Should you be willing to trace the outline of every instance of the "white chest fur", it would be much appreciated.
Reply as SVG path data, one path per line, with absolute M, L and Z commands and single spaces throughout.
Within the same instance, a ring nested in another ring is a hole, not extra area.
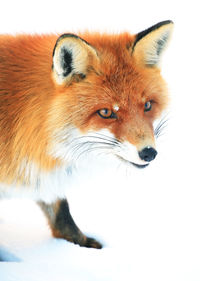
M 0 183 L 0 198 L 26 198 L 31 199 L 37 201 L 41 200 L 47 203 L 53 202 L 58 198 L 66 198 L 66 189 L 69 185 L 70 181 L 70 174 L 69 169 L 63 168 L 58 168 L 51 172 L 40 172 L 34 179 L 34 174 L 32 181 L 30 185 L 7 185 L 3 183 Z

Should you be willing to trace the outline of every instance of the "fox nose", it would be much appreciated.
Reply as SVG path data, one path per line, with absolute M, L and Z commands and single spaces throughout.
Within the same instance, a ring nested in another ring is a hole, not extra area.
M 150 162 L 150 161 L 154 160 L 157 154 L 157 151 L 152 147 L 148 146 L 146 147 L 140 151 L 139 150 L 139 155 L 140 159 L 146 161 L 146 162 Z

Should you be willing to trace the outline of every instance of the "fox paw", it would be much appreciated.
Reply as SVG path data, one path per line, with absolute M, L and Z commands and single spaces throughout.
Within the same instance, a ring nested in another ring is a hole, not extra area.
M 56 229 L 55 231 L 54 229 L 53 234 L 54 237 L 64 239 L 68 241 L 78 245 L 82 247 L 93 248 L 97 249 L 101 249 L 103 246 L 102 244 L 93 238 L 89 237 L 88 237 L 85 235 L 80 231 L 74 234 L 75 233 L 68 235 L 64 234 L 64 235 L 59 232 Z
M 83 245 L 79 245 L 82 246 L 89 248 L 92 248 L 99 249 L 103 248 L 103 245 L 101 243 L 94 239 L 89 237 L 86 237 L 85 242 Z

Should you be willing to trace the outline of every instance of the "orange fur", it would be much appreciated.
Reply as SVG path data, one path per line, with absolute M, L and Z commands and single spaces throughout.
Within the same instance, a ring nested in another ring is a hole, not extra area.
M 1 145 L 0 156 L 0 163 L 1 167 L 0 178 L 1 181 L 10 183 L 17 180 L 23 180 L 18 178 L 19 176 L 18 170 L 24 158 L 35 161 L 45 169 L 51 169 L 57 161 L 46 155 L 46 149 L 48 136 L 47 127 L 47 116 L 49 108 L 49 104 L 55 94 L 55 88 L 51 78 L 51 69 L 52 51 L 56 38 L 55 36 L 37 36 L 21 35 L 16 37 L 8 36 L 1 36 L 0 39 L 0 126 L 1 133 L 0 138 Z M 23 179 L 23 172 L 21 175 Z
M 139 63 L 130 52 L 136 36 L 126 33 L 116 35 L 86 33 L 79 35 L 97 50 L 97 60 L 88 62 L 87 76 L 82 80 L 78 75 L 74 75 L 72 80 L 65 85 L 57 85 L 52 76 L 52 54 L 58 35 L 20 35 L 16 36 L 0 35 L 0 42 L 0 160 L 0 181 L 4 183 L 24 183 L 26 164 L 23 171 L 19 171 L 23 161 L 36 163 L 41 170 L 49 171 L 63 163 L 61 159 L 51 156 L 48 152 L 51 142 L 51 133 L 71 125 L 83 132 L 107 128 L 120 140 L 126 140 L 138 147 L 142 146 L 147 138 L 154 141 L 152 123 L 160 114 L 167 104 L 166 84 L 161 77 L 159 67 L 147 67 Z M 102 108 L 112 108 L 116 103 L 119 107 L 118 120 L 104 120 L 97 115 L 96 111 Z M 154 100 L 155 105 L 151 112 L 143 113 L 144 102 L 148 100 Z

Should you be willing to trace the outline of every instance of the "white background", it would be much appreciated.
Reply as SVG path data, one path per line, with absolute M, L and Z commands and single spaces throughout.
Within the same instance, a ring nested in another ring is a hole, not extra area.
M 199 55 L 199 29 L 200 25 L 198 1 L 162 1 L 158 0 L 122 1 L 67 1 L 30 1 L 1 1 L 0 33 L 33 32 L 39 33 L 58 32 L 74 32 L 85 29 L 111 32 L 128 31 L 136 33 L 160 21 L 170 19 L 174 21 L 175 27 L 173 38 L 163 58 L 162 68 L 163 74 L 169 85 L 171 98 L 170 117 L 164 136 L 158 140 L 158 157 L 151 166 L 144 170 L 128 169 L 122 165 L 115 165 L 110 159 L 105 164 L 102 158 L 97 163 L 85 164 L 75 176 L 67 194 L 73 216 L 83 231 L 101 240 L 106 247 L 102 250 L 84 249 L 61 240 L 53 239 L 47 226 L 45 219 L 39 209 L 31 201 L 4 201 L 0 203 L 0 257 L 14 262 L 1 262 L 0 267 L 0 281 L 24 281 L 29 280 L 40 281 L 91 281 L 116 281 L 120 280 L 133 281 L 200 281 L 200 205 L 199 162 L 200 158 L 199 147 L 200 142 L 199 135 L 200 122 Z

